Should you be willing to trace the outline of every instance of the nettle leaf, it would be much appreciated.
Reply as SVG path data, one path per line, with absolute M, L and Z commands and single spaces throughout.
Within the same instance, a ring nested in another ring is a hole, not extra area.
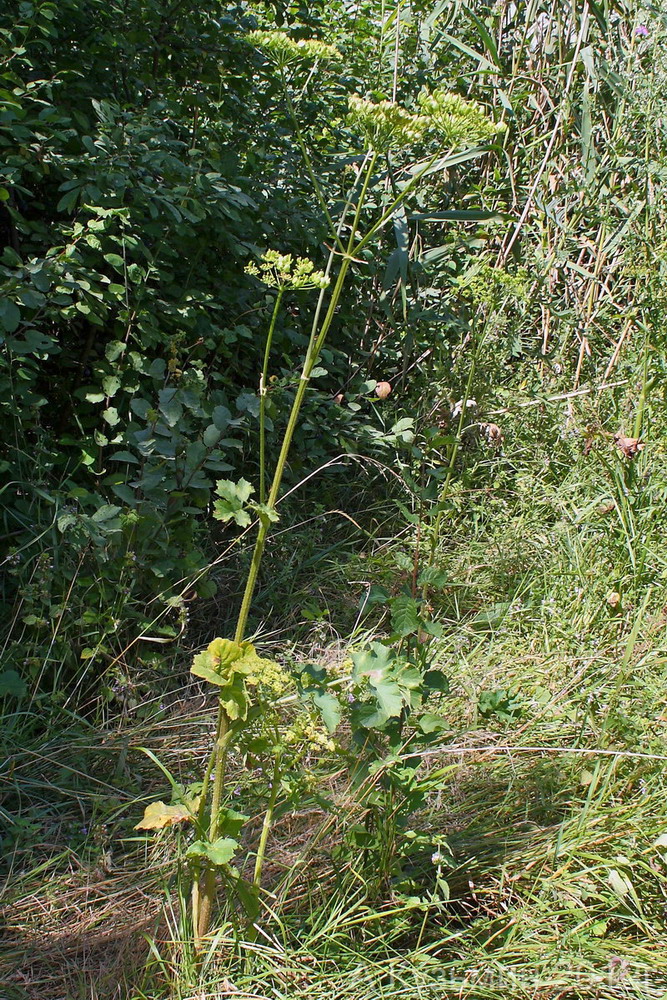
M 419 613 L 419 605 L 415 599 L 405 594 L 395 598 L 391 603 L 392 628 L 399 636 L 404 637 L 418 633 L 420 629 L 421 625 Z
M 217 867 L 226 865 L 231 861 L 239 845 L 233 838 L 219 838 L 214 843 L 209 843 L 202 841 L 196 841 L 189 847 L 186 853 L 186 857 L 193 859 L 205 859 L 213 865 Z
M 254 490 L 251 484 L 243 478 L 236 483 L 231 480 L 217 480 L 215 491 L 219 499 L 214 502 L 213 517 L 224 522 L 233 520 L 241 527 L 247 527 L 251 522 L 250 514 L 243 508 Z
M 421 587 L 427 585 L 432 587 L 441 588 L 446 586 L 449 581 L 447 572 L 434 566 L 430 566 L 425 568 L 420 572 L 417 583 Z
M 167 805 L 162 800 L 150 804 L 146 807 L 142 820 L 133 829 L 157 830 L 182 822 L 191 822 L 194 818 L 192 813 L 184 803 Z

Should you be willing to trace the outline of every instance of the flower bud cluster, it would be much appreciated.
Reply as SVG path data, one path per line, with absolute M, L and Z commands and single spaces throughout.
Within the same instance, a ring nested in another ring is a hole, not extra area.
M 337 748 L 334 741 L 324 729 L 312 719 L 302 718 L 294 721 L 288 730 L 284 733 L 283 740 L 286 745 L 292 746 L 298 743 L 303 744 L 312 751 L 319 750 L 333 751 Z
M 439 90 L 432 92 L 424 92 L 419 97 L 420 114 L 412 113 L 390 101 L 373 102 L 354 95 L 348 99 L 349 112 L 348 121 L 363 137 L 371 149 L 384 153 L 391 148 L 402 148 L 434 140 L 450 148 L 465 147 L 490 141 L 507 128 L 503 123 L 496 123 L 486 115 L 481 105 L 446 91 Z
M 450 148 L 466 147 L 492 141 L 497 135 L 506 131 L 506 124 L 496 123 L 487 116 L 482 106 L 475 102 L 467 100 L 454 93 L 438 90 L 431 93 L 425 92 L 419 95 L 419 102 L 428 132 L 434 134 Z
M 418 142 L 424 137 L 426 123 L 423 117 L 409 112 L 393 102 L 387 101 L 374 102 L 353 95 L 348 98 L 349 115 L 348 120 L 354 129 L 362 135 L 371 149 L 384 153 L 391 148 L 408 146 Z
M 246 37 L 249 42 L 262 50 L 268 57 L 273 59 L 279 66 L 285 66 L 292 62 L 304 60 L 317 61 L 327 61 L 338 60 L 342 58 L 341 53 L 334 47 L 314 39 L 303 39 L 298 41 L 279 31 L 267 31 L 257 30 L 249 33 Z
M 256 277 L 269 287 L 285 290 L 304 290 L 316 288 L 320 289 L 327 288 L 330 279 L 321 270 L 316 270 L 313 262 L 306 258 L 295 258 L 290 254 L 282 254 L 274 250 L 268 250 L 261 258 L 259 266 L 253 262 L 249 263 L 245 269 L 245 273 L 251 276 Z

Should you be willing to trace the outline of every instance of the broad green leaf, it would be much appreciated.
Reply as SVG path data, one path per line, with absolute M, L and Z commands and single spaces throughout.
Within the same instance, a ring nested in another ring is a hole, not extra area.
M 313 695 L 313 702 L 319 710 L 322 720 L 329 733 L 333 733 L 341 721 L 342 715 L 342 709 L 339 701 L 331 692 L 321 692 Z
M 0 322 L 6 333 L 13 333 L 17 328 L 20 322 L 21 315 L 18 306 L 12 301 L 8 299 L 0 300 Z
M 20 676 L 15 670 L 7 670 L 0 673 L 0 697 L 7 696 L 18 698 L 23 697 L 26 692 L 26 684 Z
M 102 381 L 102 387 L 107 397 L 113 397 L 121 386 L 121 380 L 116 376 L 107 376 Z
M 211 424 L 206 427 L 202 438 L 204 445 L 208 448 L 214 447 L 218 442 L 222 434 L 222 430 L 215 426 L 215 424 Z
M 218 826 L 219 831 L 230 837 L 236 837 L 239 833 L 245 823 L 250 817 L 231 808 L 227 807 L 222 807 L 219 813 Z
M 182 405 L 175 397 L 178 390 L 172 388 L 168 388 L 160 391 L 158 395 L 159 403 L 159 409 L 170 427 L 175 426 L 181 418 L 183 413 L 183 409 Z
M 430 713 L 425 713 L 419 720 L 419 728 L 426 734 L 430 734 L 436 732 L 449 731 L 450 727 L 446 720 L 440 716 Z
M 220 838 L 211 844 L 200 840 L 193 843 L 188 849 L 186 853 L 187 857 L 193 859 L 206 859 L 213 865 L 217 867 L 228 864 L 232 859 L 239 845 L 236 841 L 230 838 Z
M 372 642 L 369 649 L 351 654 L 354 665 L 353 677 L 357 680 L 365 678 L 376 696 L 380 712 L 387 717 L 394 717 L 399 715 L 404 705 L 404 699 L 394 674 L 395 660 L 395 654 L 391 649 L 378 642 Z
M 449 581 L 449 576 L 447 572 L 434 566 L 430 566 L 424 568 L 420 573 L 418 579 L 418 586 L 422 587 L 426 585 L 440 588 L 446 586 Z
M 112 427 L 116 426 L 120 421 L 120 416 L 116 407 L 107 407 L 102 413 L 102 418 Z
M 243 478 L 236 482 L 229 480 L 217 480 L 215 493 L 219 498 L 214 502 L 213 516 L 217 519 L 225 522 L 233 519 L 239 526 L 244 527 L 251 523 L 250 514 L 244 509 L 244 505 L 255 490 L 250 483 Z
M 217 686 L 223 686 L 229 681 L 219 673 L 212 664 L 211 656 L 206 652 L 195 655 L 191 669 L 192 674 Z
M 124 267 L 124 262 L 122 257 L 117 254 L 113 253 L 109 253 L 104 255 L 104 260 L 117 270 L 123 271 Z
M 231 721 L 247 718 L 249 707 L 249 701 L 246 693 L 245 686 L 241 679 L 236 679 L 233 683 L 220 689 L 220 703 Z

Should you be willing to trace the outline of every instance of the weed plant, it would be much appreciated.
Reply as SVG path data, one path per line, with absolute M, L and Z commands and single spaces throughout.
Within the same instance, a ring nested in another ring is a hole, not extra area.
M 187 680 L 173 669 L 189 650 L 144 661 L 145 675 L 127 672 L 101 718 L 87 715 L 87 658 L 44 660 L 39 639 L 33 670 L 53 669 L 53 685 L 21 690 L 22 665 L 8 660 L 3 801 L 7 945 L 3 989 L 19 997 L 356 997 L 663 997 L 666 989 L 665 652 L 663 265 L 663 11 L 616 3 L 594 9 L 453 5 L 426 12 L 400 3 L 385 19 L 377 59 L 387 58 L 395 84 L 352 111 L 370 146 L 348 206 L 359 222 L 339 229 L 332 190 L 320 183 L 324 137 L 299 124 L 299 95 L 288 90 L 288 116 L 326 224 L 332 255 L 320 318 L 340 290 L 339 317 L 361 261 L 373 268 L 367 236 L 401 192 L 401 159 L 384 175 L 373 157 L 392 129 L 414 128 L 420 107 L 398 99 L 403 75 L 449 68 L 457 89 L 507 115 L 503 157 L 475 162 L 466 196 L 482 218 L 466 218 L 449 173 L 429 175 L 404 214 L 393 204 L 397 256 L 371 278 L 383 317 L 365 358 L 368 368 L 329 409 L 374 405 L 392 440 L 391 463 L 349 454 L 278 505 L 281 474 L 267 490 L 281 400 L 295 399 L 294 383 L 262 394 L 282 360 L 280 287 L 269 292 L 256 436 L 264 441 L 254 477 L 220 480 L 214 502 L 223 524 L 260 532 L 254 558 L 247 539 L 224 535 L 251 567 L 236 637 L 212 643 Z M 266 43 L 284 87 L 305 48 L 282 34 Z M 189 644 L 205 648 L 212 638 L 201 598 L 191 606 Z M 29 613 L 38 617 L 50 567 L 36 561 Z M 97 613 L 111 616 L 103 653 L 114 660 L 129 639 L 113 646 L 116 618 L 98 593 Z M 315 324 L 305 373 L 323 363 L 325 326 Z M 84 604 L 94 585 L 85 562 L 68 576 Z M 199 678 L 222 689 L 223 727 L 216 730 L 209 697 Z M 132 829 L 146 804 L 162 829 L 148 837 Z M 305 402 L 287 426 L 317 426 L 303 379 Z M 393 393 L 372 405 L 377 381 L 388 374 Z M 42 626 L 15 617 L 31 643 Z M 376 257 L 389 243 L 385 228 L 372 245 Z M 330 535 L 334 511 L 348 514 Z M 213 920 L 214 870 L 220 906 Z M 200 899 L 189 897 L 194 868 Z M 277 466 L 288 462 L 289 432 Z M 207 570 L 223 580 L 228 563 Z M 373 371 L 374 348 L 386 369 Z

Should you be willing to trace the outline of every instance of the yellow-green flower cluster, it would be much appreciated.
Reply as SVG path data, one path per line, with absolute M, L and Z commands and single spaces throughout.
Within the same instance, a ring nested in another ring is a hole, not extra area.
M 334 47 L 314 39 L 294 40 L 284 33 L 279 31 L 267 31 L 257 30 L 249 33 L 246 37 L 249 42 L 259 48 L 280 66 L 285 66 L 292 62 L 302 60 L 317 61 L 326 61 L 337 60 L 341 58 L 341 53 Z
M 253 262 L 249 263 L 245 269 L 245 273 L 257 278 L 270 287 L 285 290 L 304 290 L 316 288 L 322 289 L 327 287 L 330 279 L 321 270 L 316 270 L 313 262 L 306 258 L 295 258 L 290 254 L 282 254 L 274 250 L 268 250 L 261 258 L 259 266 Z
M 483 108 L 475 102 L 466 100 L 455 93 L 440 90 L 429 93 L 422 93 L 419 98 L 425 130 L 435 135 L 450 148 L 466 147 L 488 142 L 507 129 L 504 123 L 496 123 L 487 116 Z
M 246 678 L 247 684 L 257 685 L 263 695 L 278 698 L 282 696 L 289 687 L 291 682 L 288 672 L 276 662 L 267 658 L 261 657 L 253 651 L 253 656 L 247 660 L 251 671 Z
M 332 751 L 336 749 L 336 743 L 319 724 L 311 719 L 303 718 L 294 721 L 282 738 L 286 746 L 291 746 L 302 744 L 307 751 L 325 750 Z
M 459 287 L 468 291 L 479 304 L 493 306 L 502 304 L 503 300 L 510 300 L 514 302 L 524 301 L 528 298 L 529 284 L 528 273 L 525 268 L 519 268 L 516 273 L 510 273 L 500 268 L 483 263 L 479 268 L 467 276 L 462 277 L 459 281 Z
M 363 136 L 371 149 L 380 152 L 385 152 L 391 148 L 409 146 L 422 139 L 426 129 L 426 120 L 421 116 L 412 114 L 393 102 L 387 101 L 373 102 L 354 95 L 348 98 L 349 111 L 348 120 L 353 128 Z

